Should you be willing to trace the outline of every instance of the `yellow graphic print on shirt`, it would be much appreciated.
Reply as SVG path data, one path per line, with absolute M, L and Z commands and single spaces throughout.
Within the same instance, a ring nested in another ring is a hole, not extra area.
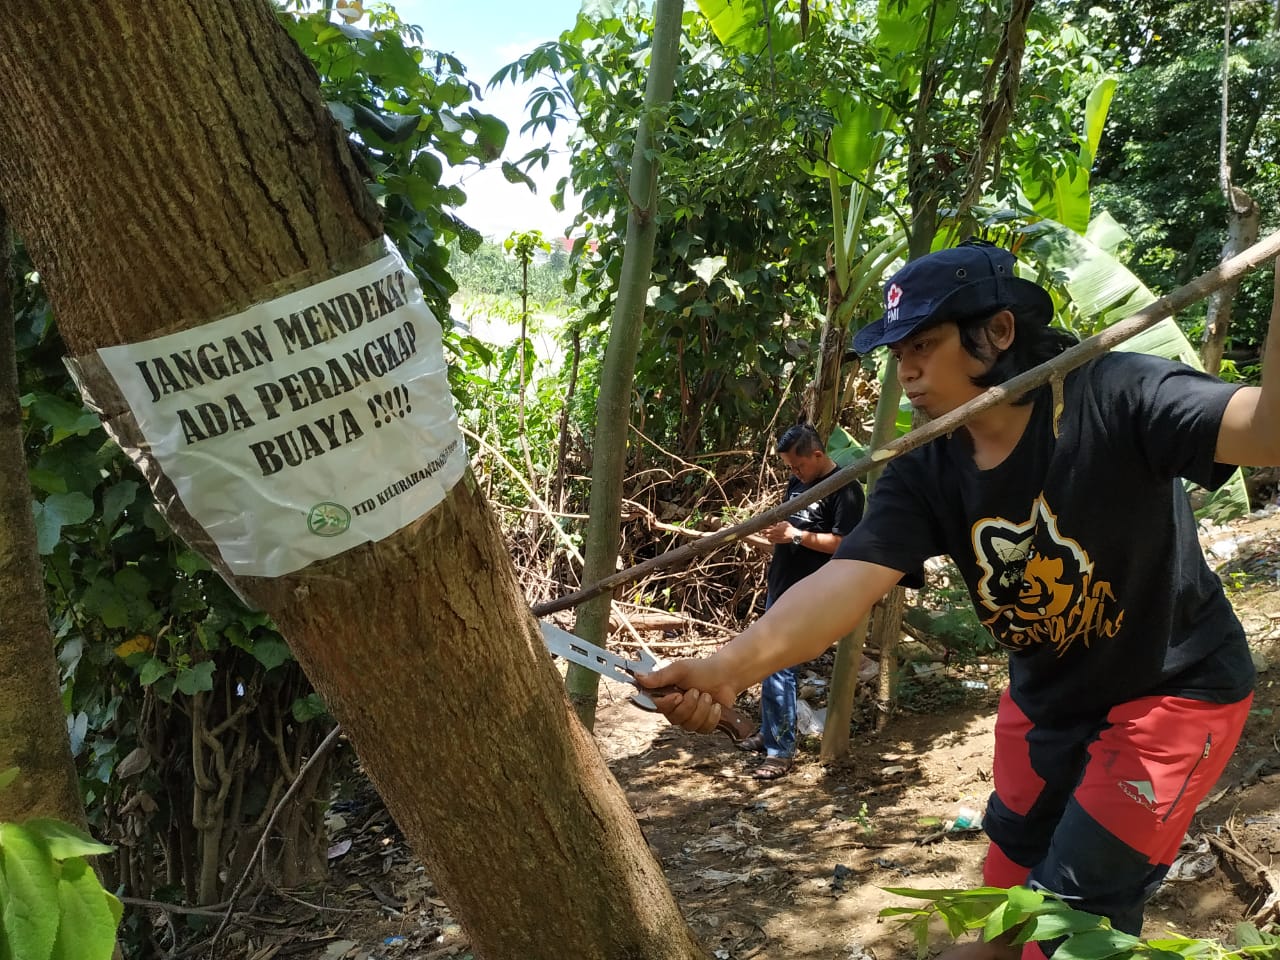
M 982 573 L 977 586 L 980 619 L 1000 644 L 1019 650 L 1051 643 L 1060 657 L 1077 641 L 1088 647 L 1094 640 L 1115 637 L 1124 617 L 1109 581 L 1095 579 L 1092 560 L 1078 542 L 1059 533 L 1057 517 L 1040 496 L 1034 501 L 1029 519 L 1019 524 L 1000 518 L 986 518 L 973 524 L 972 539 L 975 557 Z

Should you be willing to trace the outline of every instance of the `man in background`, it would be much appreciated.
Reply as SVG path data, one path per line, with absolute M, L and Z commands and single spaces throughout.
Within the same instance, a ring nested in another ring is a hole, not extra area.
M 813 426 L 804 422 L 788 428 L 777 440 L 777 452 L 792 473 L 784 499 L 799 505 L 789 518 L 762 530 L 751 542 L 772 554 L 767 576 L 766 610 L 789 588 L 829 561 L 842 539 L 861 519 L 866 500 L 861 485 L 855 481 L 815 502 L 807 502 L 802 495 L 839 468 L 827 454 Z M 765 753 L 765 758 L 752 774 L 758 780 L 773 780 L 785 776 L 792 768 L 797 745 L 797 696 L 796 667 L 775 672 L 761 682 L 761 731 L 740 744 L 741 749 Z

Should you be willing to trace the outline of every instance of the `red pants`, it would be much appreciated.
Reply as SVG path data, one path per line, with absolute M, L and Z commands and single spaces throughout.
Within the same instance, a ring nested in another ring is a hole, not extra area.
M 1103 722 L 1056 730 L 1035 726 L 1005 691 L 997 717 L 994 786 L 983 825 L 992 840 L 984 867 L 984 882 L 991 886 L 1028 885 L 1058 894 L 1078 909 L 1109 917 L 1116 929 L 1139 935 L 1145 903 L 1164 878 L 1199 804 L 1222 773 L 1243 728 L 1253 696 L 1226 705 L 1175 697 L 1147 697 L 1114 707 Z M 1041 960 L 1058 945 L 1029 943 L 1024 949 L 1023 960 Z

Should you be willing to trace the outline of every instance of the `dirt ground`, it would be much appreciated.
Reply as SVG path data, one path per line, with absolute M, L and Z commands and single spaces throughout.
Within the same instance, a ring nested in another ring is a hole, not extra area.
M 995 667 L 970 666 L 919 678 L 884 732 L 856 732 L 848 762 L 828 769 L 807 751 L 791 775 L 768 785 L 751 779 L 752 760 L 723 738 L 690 736 L 631 706 L 620 689 L 603 689 L 597 729 L 600 746 L 664 869 L 690 924 L 716 959 L 885 960 L 915 956 L 907 930 L 877 916 L 882 907 L 912 905 L 883 887 L 948 888 L 979 886 L 985 841 L 980 831 L 945 829 L 965 807 L 981 812 L 990 788 L 992 724 L 1002 678 Z M 1260 671 L 1255 704 L 1243 740 L 1224 776 L 1198 812 L 1184 861 L 1175 868 L 1190 878 L 1166 883 L 1148 909 L 1147 937 L 1164 930 L 1231 941 L 1234 924 L 1259 912 L 1269 891 L 1260 869 L 1279 879 L 1280 839 L 1280 514 L 1210 532 L 1204 543 L 1248 632 Z M 467 941 L 369 789 L 333 811 L 333 877 L 325 890 L 292 893 L 297 899 L 263 902 L 288 920 L 271 937 L 237 936 L 243 956 L 427 960 L 468 956 Z M 948 942 L 941 932 L 931 946 L 936 951 Z

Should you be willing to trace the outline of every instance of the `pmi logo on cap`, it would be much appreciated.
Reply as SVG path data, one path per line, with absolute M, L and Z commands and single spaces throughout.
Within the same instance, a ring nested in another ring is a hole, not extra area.
M 898 317 L 898 306 L 903 294 L 903 290 L 897 283 L 891 285 L 886 294 L 886 322 L 891 324 L 897 321 Z

